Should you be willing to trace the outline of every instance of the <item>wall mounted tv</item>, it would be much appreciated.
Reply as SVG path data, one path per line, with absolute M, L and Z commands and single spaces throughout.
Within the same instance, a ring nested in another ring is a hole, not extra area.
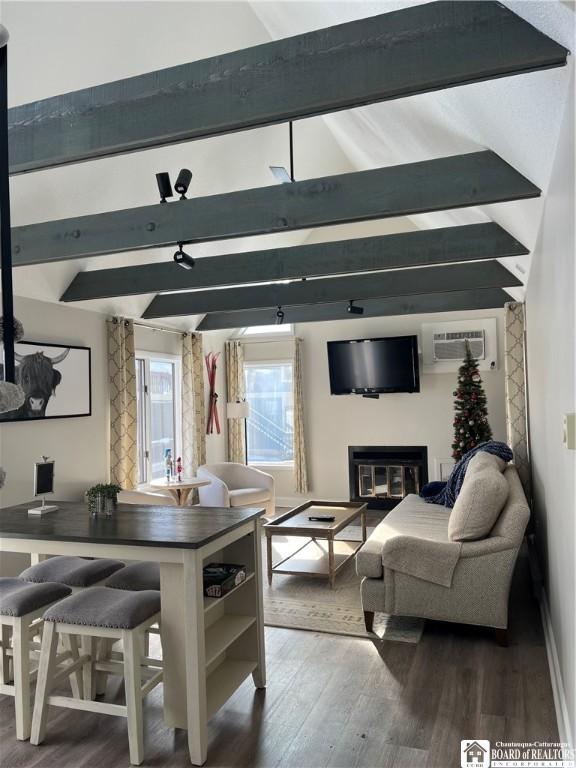
M 420 392 L 419 375 L 418 344 L 416 335 L 395 337 L 328 342 L 328 355 L 331 395 L 358 394 L 369 397 L 374 397 L 383 393 Z

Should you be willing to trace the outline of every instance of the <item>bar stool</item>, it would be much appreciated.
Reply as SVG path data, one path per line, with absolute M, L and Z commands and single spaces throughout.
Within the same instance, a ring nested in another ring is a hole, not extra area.
M 110 559 L 89 559 L 73 556 L 58 556 L 49 558 L 26 569 L 20 574 L 20 578 L 33 583 L 56 582 L 72 587 L 74 591 L 92 586 L 102 581 L 118 570 L 124 567 L 124 563 L 118 560 Z
M 26 740 L 30 737 L 31 719 L 30 699 L 31 683 L 37 672 L 30 669 L 30 641 L 33 634 L 38 631 L 38 625 L 42 623 L 42 614 L 46 609 L 57 601 L 70 595 L 71 588 L 57 583 L 32 584 L 17 578 L 1 577 L 0 582 L 0 623 L 2 632 L 1 649 L 1 672 L 0 693 L 14 697 L 15 703 L 16 737 L 20 740 Z M 11 678 L 9 668 L 10 657 L 13 663 L 13 684 L 9 684 Z M 61 658 L 70 658 L 72 653 L 61 654 Z M 10 649 L 10 633 L 12 637 L 12 646 Z
M 132 591 L 153 590 L 160 590 L 160 568 L 158 563 L 154 562 L 136 562 L 130 564 L 119 570 L 106 580 L 105 586 L 115 589 Z M 150 634 L 160 635 L 160 631 L 158 627 L 150 627 L 145 634 L 143 641 L 143 654 L 146 659 L 150 654 Z M 106 648 L 105 641 L 102 641 L 102 656 L 106 658 L 106 654 L 110 652 L 112 648 Z
M 142 700 L 162 679 L 162 669 L 142 664 L 140 653 L 141 642 L 146 630 L 160 619 L 160 594 L 156 591 L 129 592 L 99 587 L 92 587 L 72 595 L 49 608 L 44 614 L 44 627 L 30 742 L 37 745 L 44 741 L 48 706 L 56 706 L 127 717 L 130 760 L 132 764 L 139 765 L 143 759 L 143 733 Z M 123 670 L 127 705 L 122 705 L 93 701 L 95 671 L 116 672 Z M 56 653 L 59 639 L 61 635 L 82 636 L 82 652 L 77 662 L 58 674 Z M 84 700 L 51 694 L 55 682 L 79 668 L 83 669 Z M 123 641 L 123 662 L 96 660 L 96 641 L 97 637 Z M 149 677 L 142 686 L 142 673 Z
M 31 582 L 40 583 L 48 581 L 56 581 L 72 588 L 73 593 L 101 583 L 112 574 L 124 567 L 124 562 L 113 559 L 91 559 L 75 556 L 56 556 L 47 559 L 27 569 L 21 573 L 19 577 Z M 110 656 L 111 644 L 103 640 L 100 642 L 99 657 L 104 660 Z M 99 675 L 96 694 L 104 694 L 106 690 L 106 675 Z
M 133 591 L 150 590 L 160 590 L 160 568 L 158 563 L 154 562 L 134 562 L 117 571 L 105 581 L 105 586 L 116 589 Z

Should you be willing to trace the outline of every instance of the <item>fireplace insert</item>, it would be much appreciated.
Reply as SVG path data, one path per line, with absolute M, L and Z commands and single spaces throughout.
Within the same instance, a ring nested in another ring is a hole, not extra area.
M 427 446 L 350 446 L 348 450 L 349 456 L 349 478 L 350 500 L 368 502 L 368 508 L 388 511 L 398 504 L 405 496 L 411 493 L 418 494 L 424 484 L 428 482 Z

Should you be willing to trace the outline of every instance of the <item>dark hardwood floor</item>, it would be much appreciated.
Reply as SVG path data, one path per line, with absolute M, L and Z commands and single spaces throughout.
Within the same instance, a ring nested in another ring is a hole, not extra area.
M 477 628 L 428 622 L 419 645 L 380 642 L 309 632 L 268 628 L 267 633 L 268 690 L 256 693 L 250 678 L 210 723 L 207 767 L 222 768 L 452 768 L 460 765 L 460 739 L 557 741 L 558 737 L 543 634 L 538 609 L 531 594 L 526 557 L 520 558 L 512 591 L 509 648 L 498 647 L 490 632 Z M 15 741 L 12 699 L 4 696 L 0 700 L 0 763 L 3 768 L 127 768 L 129 764 L 125 721 L 120 718 L 51 708 L 46 741 L 40 748 Z M 185 732 L 167 730 L 162 722 L 161 687 L 145 700 L 146 766 L 189 766 Z M 114 680 L 108 687 L 108 698 L 121 700 L 122 686 Z

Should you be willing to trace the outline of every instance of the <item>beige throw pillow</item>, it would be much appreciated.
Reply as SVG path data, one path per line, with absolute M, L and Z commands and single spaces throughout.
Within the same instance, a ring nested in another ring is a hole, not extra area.
M 453 541 L 464 541 L 480 539 L 486 537 L 496 522 L 506 502 L 508 495 L 508 483 L 504 476 L 497 468 L 488 466 L 473 468 L 472 473 L 469 466 L 459 495 L 450 515 L 448 526 L 449 539 Z

